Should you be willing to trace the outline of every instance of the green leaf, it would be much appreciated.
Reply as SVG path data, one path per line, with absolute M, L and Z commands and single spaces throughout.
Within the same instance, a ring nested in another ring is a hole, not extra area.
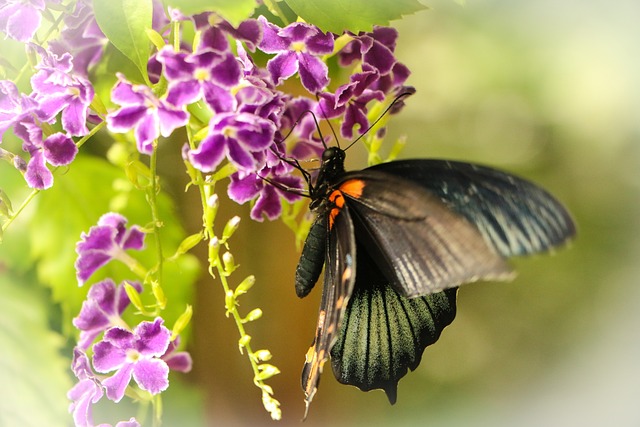
M 0 346 L 0 426 L 68 426 L 71 419 L 67 411 L 69 403 L 65 395 L 72 385 L 70 379 L 70 360 L 61 356 L 60 352 L 64 344 L 63 337 L 49 329 L 49 310 L 46 293 L 32 283 L 25 283 L 23 276 L 5 271 L 0 277 Z
M 319 27 L 323 30 L 339 34 L 346 30 L 356 33 L 360 31 L 371 31 L 374 25 L 388 25 L 390 21 L 400 18 L 405 15 L 411 14 L 426 8 L 416 0 L 326 0 L 319 1 L 298 0 L 285 0 L 291 9 L 306 21 Z
M 105 0 L 93 2 L 97 22 L 100 28 L 112 44 L 135 64 L 143 76 L 147 76 L 147 63 L 149 58 L 150 44 L 146 31 L 152 27 L 152 17 L 153 7 L 152 0 Z
M 185 14 L 190 15 L 208 11 L 215 12 L 235 26 L 252 15 L 257 6 L 256 0 L 171 0 L 170 4 Z

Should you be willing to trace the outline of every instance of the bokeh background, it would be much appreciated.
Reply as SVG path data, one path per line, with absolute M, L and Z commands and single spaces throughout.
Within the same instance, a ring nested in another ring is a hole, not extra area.
M 399 382 L 397 405 L 391 407 L 382 391 L 364 392 L 336 383 L 328 364 L 305 426 L 493 426 L 632 427 L 640 425 L 640 262 L 640 170 L 640 25 L 640 4 L 635 0 L 536 0 L 469 0 L 463 5 L 450 0 L 422 0 L 430 9 L 393 23 L 401 32 L 396 56 L 414 72 L 409 81 L 418 91 L 389 123 L 389 141 L 404 135 L 408 143 L 400 157 L 438 157 L 483 163 L 511 171 L 543 185 L 567 205 L 578 223 L 579 236 L 571 245 L 555 254 L 512 261 L 519 274 L 513 283 L 479 283 L 463 287 L 459 293 L 457 318 L 436 344 L 426 349 L 421 366 Z M 241 300 L 242 308 L 262 307 L 263 318 L 247 326 L 254 349 L 269 347 L 282 373 L 268 381 L 283 406 L 283 426 L 299 426 L 305 409 L 299 375 L 314 332 L 320 294 L 319 288 L 302 301 L 295 296 L 293 281 L 298 256 L 293 233 L 281 223 L 255 223 L 248 220 L 248 207 L 222 202 L 221 220 L 240 214 L 245 220 L 230 243 L 242 274 L 256 274 L 258 284 Z M 192 374 L 174 377 L 165 399 L 165 426 L 215 426 L 276 425 L 263 409 L 245 356 L 238 355 L 236 327 L 224 315 L 224 298 L 219 283 L 204 277 L 197 284 L 191 346 L 195 362 Z M 181 143 L 165 144 L 161 158 L 175 161 L 162 167 L 165 188 L 174 196 L 186 230 L 199 231 L 201 213 L 195 191 L 184 192 L 186 180 L 179 153 Z M 32 322 L 61 328 L 47 303 L 47 291 L 36 301 L 17 284 L 7 285 L 2 275 L 0 309 Z M 41 355 L 41 363 L 30 368 L 29 379 L 65 371 L 53 349 L 66 346 L 56 337 L 27 335 L 29 323 L 0 326 L 0 332 L 23 330 L 26 334 L 12 337 L 25 350 Z M 46 393 L 48 384 L 21 384 L 24 372 L 12 371 L 11 382 L 0 376 L 0 408 L 7 411 L 13 401 L 34 402 L 33 411 L 44 413 L 43 400 L 29 395 L 35 389 Z M 367 163 L 363 147 L 355 146 L 348 153 L 349 168 L 362 168 Z M 56 399 L 44 402 L 66 421 L 64 396 L 57 392 Z M 14 349 L 0 349 L 0 375 L 7 375 L 9 355 L 21 354 Z M 27 242 L 18 242 L 6 250 L 28 252 Z M 131 415 L 130 409 L 121 407 L 123 420 Z M 97 410 L 96 420 L 113 409 Z M 65 377 L 55 384 L 73 384 Z M 204 258 L 203 247 L 195 252 Z
M 458 317 L 435 345 L 426 349 L 421 366 L 399 382 L 398 403 L 392 408 L 380 390 L 367 393 L 337 383 L 327 368 L 305 425 L 436 426 L 640 426 L 640 298 L 638 253 L 640 161 L 639 25 L 640 3 L 634 0 L 553 1 L 469 0 L 464 6 L 448 0 L 431 0 L 430 9 L 393 24 L 401 31 L 397 55 L 414 72 L 409 82 L 418 89 L 403 111 L 390 122 L 389 138 L 406 135 L 408 144 L 401 157 L 441 157 L 485 163 L 511 171 L 540 183 L 568 205 L 579 227 L 579 238 L 567 249 L 553 255 L 513 261 L 520 276 L 512 283 L 477 283 L 460 289 Z M 234 241 L 235 254 L 258 279 L 247 306 L 260 305 L 265 317 L 250 327 L 257 345 L 268 346 L 283 373 L 269 381 L 283 405 L 283 425 L 299 425 L 304 409 L 299 381 L 304 356 L 313 336 L 320 291 L 298 301 L 293 292 L 293 274 L 298 257 L 291 232 L 280 224 L 244 224 L 243 234 Z M 271 423 L 259 404 L 245 360 L 237 355 L 235 331 L 221 312 L 223 301 L 218 286 L 200 285 L 201 306 L 197 313 L 194 381 L 207 386 L 206 409 L 211 425 L 261 425 Z M 348 157 L 351 169 L 365 166 L 364 149 L 353 146 Z

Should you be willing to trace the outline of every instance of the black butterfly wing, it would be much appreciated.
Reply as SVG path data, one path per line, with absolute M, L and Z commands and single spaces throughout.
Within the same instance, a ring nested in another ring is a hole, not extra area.
M 437 341 L 443 329 L 453 321 L 456 311 L 456 288 L 416 298 L 409 298 L 402 296 L 391 287 L 375 263 L 362 247 L 358 246 L 358 255 L 357 280 L 340 328 L 340 336 L 331 351 L 332 366 L 335 376 L 339 382 L 356 386 L 364 391 L 380 388 L 384 390 L 392 404 L 396 401 L 398 381 L 407 373 L 409 369 L 413 370 L 419 365 L 424 349 Z
M 323 290 L 316 332 L 314 340 L 306 355 L 301 380 L 303 389 L 305 393 L 306 412 L 317 390 L 324 363 L 329 357 L 330 351 L 336 340 L 341 322 L 354 286 L 356 263 L 356 246 L 353 226 L 348 207 L 344 206 L 330 221 L 325 221 L 329 226 L 326 242 L 326 257 Z
M 546 191 L 535 184 L 513 175 L 492 168 L 468 163 L 434 159 L 417 159 L 396 161 L 374 166 L 366 170 L 386 172 L 411 181 L 434 193 L 448 206 L 474 224 L 487 241 L 499 253 L 506 257 L 531 254 L 548 250 L 564 243 L 576 234 L 576 227 L 570 215 L 561 203 Z
M 352 215 L 359 247 L 365 247 L 389 283 L 404 296 L 415 297 L 437 292 L 466 283 L 482 279 L 505 279 L 511 277 L 511 271 L 504 259 L 488 246 L 480 233 L 469 221 L 446 206 L 437 196 L 412 182 L 386 173 L 370 170 L 347 173 L 338 188 L 345 196 Z

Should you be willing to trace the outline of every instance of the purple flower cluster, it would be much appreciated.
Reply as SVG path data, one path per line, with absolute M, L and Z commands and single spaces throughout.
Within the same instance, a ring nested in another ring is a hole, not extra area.
M 46 165 L 59 166 L 67 165 L 73 161 L 78 150 L 72 137 L 85 135 L 89 132 L 86 123 L 89 106 L 94 97 L 93 87 L 87 79 L 72 72 L 72 59 L 70 54 L 57 55 L 38 46 L 31 45 L 32 50 L 41 58 L 36 72 L 31 79 L 32 93 L 28 95 L 19 92 L 15 84 L 8 80 L 0 81 L 0 137 L 8 128 L 13 128 L 14 134 L 23 140 L 23 150 L 30 155 L 25 174 L 25 179 L 30 188 L 45 189 L 53 185 L 53 175 Z M 55 124 L 59 115 L 62 132 L 52 132 L 47 135 L 43 133 L 44 124 Z
M 106 264 L 112 259 L 119 259 L 127 263 L 128 259 L 125 250 L 130 249 L 139 250 L 144 247 L 144 234 L 140 228 L 135 225 L 128 229 L 126 227 L 127 219 L 121 215 L 116 213 L 107 213 L 100 218 L 97 225 L 91 228 L 88 233 L 82 233 L 81 241 L 77 243 L 76 248 L 78 255 L 75 265 L 78 281 L 81 286 L 97 269 Z
M 1 148 L 2 159 L 10 159 L 32 189 L 47 189 L 53 185 L 52 167 L 69 165 L 90 133 L 90 126 L 103 120 L 110 133 L 132 133 L 138 153 L 152 155 L 161 137 L 166 138 L 185 126 L 192 137 L 182 150 L 184 159 L 203 174 L 211 174 L 227 163 L 233 169 L 227 189 L 230 198 L 239 204 L 250 203 L 253 220 L 275 219 L 281 215 L 283 201 L 290 203 L 300 198 L 305 184 L 296 171 L 300 161 L 318 158 L 325 147 L 315 117 L 339 120 L 341 137 L 352 138 L 364 132 L 370 125 L 368 116 L 372 103 L 384 101 L 402 92 L 410 71 L 394 57 L 397 34 L 392 28 L 376 27 L 369 33 L 339 35 L 325 32 L 313 25 L 297 21 L 282 28 L 261 17 L 248 19 L 235 26 L 212 12 L 188 17 L 170 7 L 166 15 L 162 0 L 153 0 L 154 44 L 163 36 L 167 45 L 153 53 L 147 65 L 151 85 L 138 84 L 119 72 L 109 100 L 94 100 L 95 90 L 90 78 L 102 72 L 108 40 L 96 22 L 92 0 L 77 0 L 71 4 L 57 0 L 0 0 L 0 32 L 26 45 L 29 61 L 15 80 L 0 80 L 0 139 L 8 131 L 20 139 L 25 159 Z M 179 342 L 159 316 L 130 327 L 122 317 L 132 304 L 142 312 L 138 296 L 144 289 L 138 281 L 119 283 L 109 278 L 93 283 L 73 324 L 80 332 L 71 367 L 79 382 L 68 393 L 75 425 L 93 426 L 92 406 L 104 397 L 118 403 L 132 382 L 152 395 L 167 389 L 169 371 L 189 372 L 192 362 L 188 353 L 177 350 Z M 128 227 L 125 216 L 109 212 L 77 242 L 76 277 L 82 286 L 96 271 L 114 259 L 124 263 L 141 278 L 147 273 L 128 252 L 144 249 L 145 232 L 136 225 Z M 196 29 L 196 43 L 168 44 L 168 37 L 181 32 L 171 22 L 190 21 Z M 339 67 L 352 69 L 347 81 L 331 81 L 326 58 L 336 58 Z M 338 51 L 335 40 L 348 37 L 349 41 Z M 139 426 L 134 418 L 116 425 Z M 107 115 L 102 105 L 116 105 Z M 31 77 L 21 74 L 34 64 Z M 50 20 L 53 32 L 41 24 Z
M 21 93 L 11 80 L 0 80 L 0 137 L 9 129 L 13 129 L 15 135 L 23 141 L 22 148 L 29 156 L 26 168 L 22 171 L 28 186 L 37 189 L 47 189 L 53 185 L 53 176 L 48 166 L 62 166 L 70 164 L 78 153 L 73 137 L 85 137 L 89 132 L 87 121 L 101 120 L 89 109 L 94 97 L 94 88 L 88 78 L 90 69 L 100 61 L 108 40 L 97 25 L 91 0 L 78 0 L 70 13 L 62 16 L 63 25 L 57 39 L 49 40 L 47 48 L 34 44 L 36 33 L 41 26 L 43 14 L 49 6 L 60 4 L 60 0 L 0 0 L 0 30 L 9 37 L 27 44 L 29 52 L 40 59 L 35 72 L 30 80 L 32 92 L 28 94 Z M 159 126 L 161 135 L 167 135 L 172 131 L 171 124 L 166 125 L 162 110 L 154 114 L 140 114 L 146 117 L 126 117 L 130 120 L 139 119 L 132 126 L 137 126 L 140 152 L 150 152 L 150 141 L 157 136 Z M 159 30 L 169 24 L 160 0 L 154 0 L 154 28 Z M 183 119 L 177 126 L 183 126 L 187 120 L 186 112 L 171 112 Z M 146 100 L 151 99 L 143 92 L 142 97 Z
M 74 350 L 72 369 L 79 382 L 68 392 L 68 397 L 72 402 L 69 409 L 77 426 L 93 426 L 92 406 L 105 396 L 110 400 L 118 402 L 123 398 L 132 378 L 141 390 L 154 394 L 164 391 L 169 386 L 168 377 L 169 371 L 189 372 L 193 361 L 187 352 L 177 350 L 179 338 L 171 339 L 172 334 L 159 316 L 152 321 L 143 321 L 134 328 L 130 328 L 121 316 L 132 303 L 123 283 L 118 285 L 109 278 L 96 283 L 91 287 L 79 313 L 73 320 L 73 324 L 80 332 L 80 338 Z M 78 278 L 83 282 L 99 267 L 116 258 L 121 259 L 125 249 L 141 250 L 144 243 L 144 235 L 138 226 L 126 227 L 126 219 L 119 214 L 109 213 L 100 218 L 98 224 L 82 235 L 77 247 L 78 258 L 76 265 Z M 143 290 L 142 285 L 136 282 L 128 282 L 129 286 L 139 294 Z M 134 426 L 139 425 L 135 419 L 116 424 L 120 426 Z M 90 348 L 93 353 L 92 361 L 86 353 Z
M 2 0 L 0 3 L 0 30 L 10 37 L 21 42 L 27 42 L 31 40 L 40 26 L 42 15 L 46 5 L 44 0 Z M 53 3 L 58 4 L 60 0 L 49 0 L 49 3 Z
M 341 128 L 341 135 L 346 138 L 353 138 L 353 129 L 357 124 L 359 135 L 369 128 L 369 121 L 367 117 L 367 107 L 370 101 L 375 100 L 382 101 L 388 95 L 397 95 L 404 89 L 403 85 L 410 73 L 407 67 L 395 59 L 394 52 L 398 35 L 396 29 L 384 27 L 375 27 L 372 33 L 361 33 L 345 46 L 338 55 L 340 65 L 346 67 L 355 62 L 361 64 L 361 71 L 350 76 L 349 82 L 340 86 L 333 92 L 326 92 L 320 95 L 321 100 L 318 106 L 318 113 L 323 114 L 328 118 L 343 117 Z
M 152 57 L 149 67 L 167 80 L 166 93 L 158 98 L 148 87 L 132 85 L 121 76 L 111 95 L 121 107 L 106 118 L 112 132 L 124 132 L 134 128 L 138 149 L 141 153 L 149 154 L 153 148 L 152 144 L 159 135 L 166 136 L 188 122 L 187 107 L 195 103 L 209 111 L 207 133 L 199 142 L 183 149 L 185 159 L 204 174 L 214 172 L 226 159 L 236 170 L 227 189 L 230 198 L 239 203 L 252 202 L 251 217 L 256 220 L 277 218 L 282 210 L 282 200 L 295 201 L 302 192 L 303 180 L 293 176 L 293 161 L 318 157 L 324 147 L 311 113 L 326 118 L 342 118 L 341 135 L 352 139 L 355 125 L 361 135 L 369 126 L 367 115 L 370 102 L 397 95 L 409 74 L 407 68 L 395 59 L 394 52 L 397 34 L 394 29 L 378 27 L 371 33 L 351 34 L 351 41 L 338 52 L 334 52 L 334 34 L 324 33 L 314 26 L 306 23 L 296 23 L 280 28 L 261 17 L 244 21 L 236 28 L 216 15 L 208 13 L 189 18 L 174 11 L 174 19 L 192 19 L 201 36 L 193 50 L 184 48 L 178 51 L 167 45 Z M 337 54 L 341 66 L 357 69 L 346 84 L 338 86 L 332 91 L 326 91 L 330 82 L 324 56 Z M 295 97 L 280 87 L 297 75 L 301 85 L 311 96 Z M 257 65 L 251 53 L 257 49 L 271 56 L 263 66 Z

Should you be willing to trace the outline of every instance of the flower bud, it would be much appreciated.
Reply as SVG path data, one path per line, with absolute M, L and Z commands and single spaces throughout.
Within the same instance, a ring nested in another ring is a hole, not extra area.
M 237 267 L 233 256 L 230 252 L 225 252 L 222 257 L 224 268 L 226 274 L 231 274 L 235 269 Z
M 192 317 L 193 310 L 191 305 L 187 305 L 185 310 L 176 321 L 172 330 L 172 335 L 171 340 L 174 340 L 184 329 L 189 323 Z
M 240 222 L 240 218 L 239 216 L 235 216 L 229 220 L 225 226 L 223 231 L 222 238 L 225 241 L 229 239 L 238 228 Z

